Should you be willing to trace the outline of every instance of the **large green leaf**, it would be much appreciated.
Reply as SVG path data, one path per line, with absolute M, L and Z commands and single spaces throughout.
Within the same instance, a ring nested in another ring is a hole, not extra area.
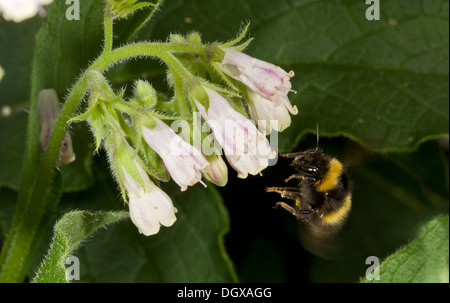
M 379 276 L 373 279 L 364 278 L 362 282 L 401 283 L 419 283 L 440 282 L 449 283 L 449 216 L 439 216 L 428 222 L 421 228 L 416 239 L 384 260 L 381 264 L 379 270 Z
M 0 29 L 0 64 L 6 72 L 4 78 L 0 83 L 0 106 L 3 114 L 0 115 L 0 153 L 0 185 L 6 185 L 17 189 L 20 181 L 20 172 L 22 168 L 26 127 L 27 114 L 25 109 L 28 107 L 31 68 L 33 52 L 34 37 L 42 22 L 41 18 L 35 18 L 21 23 L 2 22 Z
M 49 251 L 32 281 L 36 283 L 66 283 L 71 281 L 67 277 L 65 262 L 68 257 L 93 233 L 99 229 L 111 224 L 129 217 L 128 212 L 100 212 L 92 213 L 84 211 L 74 211 L 65 214 L 54 226 L 54 236 Z

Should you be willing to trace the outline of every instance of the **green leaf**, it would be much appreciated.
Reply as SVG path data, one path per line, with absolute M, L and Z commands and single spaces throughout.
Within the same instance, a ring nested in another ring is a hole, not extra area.
M 163 0 L 157 0 L 153 2 L 153 6 L 143 8 L 138 10 L 132 14 L 132 16 L 125 19 L 119 19 L 116 23 L 114 27 L 115 41 L 114 40 L 115 45 L 123 45 L 129 42 L 145 25 L 152 17 L 162 4 Z
M 70 255 L 94 232 L 101 228 L 129 217 L 128 212 L 97 212 L 93 213 L 84 211 L 74 211 L 66 214 L 57 222 L 54 228 L 54 235 L 52 244 L 46 257 L 43 261 L 37 273 L 32 282 L 39 283 L 57 283 L 70 282 L 67 277 L 65 263 L 66 258 Z
M 2 22 L 0 29 L 0 63 L 5 72 L 5 74 L 0 84 L 0 108 L 3 112 L 0 116 L 0 152 L 0 185 L 5 185 L 17 189 L 19 185 L 22 166 L 26 128 L 27 113 L 25 112 L 29 106 L 29 97 L 30 77 L 32 61 L 34 40 L 37 31 L 43 22 L 40 18 L 34 18 L 20 23 L 10 22 Z
M 416 239 L 406 246 L 385 259 L 380 265 L 379 280 L 375 279 L 371 280 L 364 278 L 362 282 L 401 283 L 433 283 L 440 282 L 449 283 L 449 215 L 445 216 L 441 215 L 431 220 L 421 228 Z

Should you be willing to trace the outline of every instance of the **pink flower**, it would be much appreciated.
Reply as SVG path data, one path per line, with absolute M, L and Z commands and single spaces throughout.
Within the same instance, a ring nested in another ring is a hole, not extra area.
M 231 77 L 242 82 L 250 89 L 265 99 L 272 101 L 277 105 L 283 104 L 294 115 L 298 113 L 298 109 L 292 106 L 287 96 L 290 91 L 294 92 L 291 88 L 290 78 L 294 76 L 293 70 L 288 73 L 281 68 L 268 62 L 262 61 L 245 54 L 241 52 L 226 48 L 224 49 L 225 55 L 221 64 L 222 70 Z
M 156 118 L 153 119 L 156 121 L 156 126 L 152 129 L 142 126 L 142 134 L 146 142 L 162 159 L 173 180 L 180 186 L 182 191 L 186 190 L 187 186 L 191 186 L 200 181 L 202 176 L 201 171 L 206 168 L 209 164 L 202 154 L 193 146 L 186 142 L 173 131 L 170 127 L 160 120 Z
M 277 105 L 275 103 L 265 99 L 251 90 L 248 90 L 249 102 L 249 112 L 251 117 L 258 125 L 260 131 L 266 134 L 270 133 L 271 129 L 273 129 L 280 132 L 290 126 L 291 122 L 291 118 L 287 108 L 284 103 Z
M 147 236 L 158 233 L 161 225 L 168 227 L 173 225 L 176 220 L 175 213 L 176 211 L 169 196 L 151 181 L 147 174 L 141 166 L 136 163 L 137 168 L 144 185 L 144 187 L 137 181 L 122 167 L 123 175 L 123 185 L 127 193 L 131 220 L 138 228 L 139 232 Z
M 231 107 L 227 100 L 214 90 L 203 87 L 209 98 L 209 107 L 207 112 L 204 106 L 195 100 L 198 110 L 213 131 L 215 138 L 223 150 L 229 162 L 238 173 L 238 177 L 245 178 L 250 174 L 255 175 L 268 166 L 268 159 L 273 158 L 275 153 L 271 149 L 268 141 L 266 137 L 258 131 L 255 125 L 251 121 Z

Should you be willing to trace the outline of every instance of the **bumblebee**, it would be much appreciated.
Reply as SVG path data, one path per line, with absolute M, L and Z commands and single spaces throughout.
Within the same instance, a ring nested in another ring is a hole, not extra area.
M 284 202 L 277 202 L 274 208 L 280 206 L 296 217 L 298 221 L 306 225 L 306 229 L 301 230 L 300 236 L 304 246 L 309 250 L 317 255 L 325 256 L 330 249 L 325 241 L 338 232 L 344 224 L 351 210 L 352 200 L 352 184 L 347 171 L 342 163 L 335 158 L 325 154 L 319 147 L 319 132 L 317 124 L 317 144 L 316 148 L 311 148 L 305 151 L 283 154 L 279 155 L 288 158 L 293 158 L 291 165 L 295 168 L 296 173 L 285 179 L 285 183 L 295 179 L 298 180 L 298 186 L 294 187 L 272 187 L 266 188 L 266 192 L 275 192 L 280 194 L 282 198 L 286 198 L 295 201 L 294 207 Z

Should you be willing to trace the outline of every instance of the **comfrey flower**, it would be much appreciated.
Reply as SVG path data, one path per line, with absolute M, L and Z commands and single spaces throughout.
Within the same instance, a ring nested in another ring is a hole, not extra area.
M 250 116 L 253 120 L 258 122 L 259 130 L 268 135 L 273 128 L 276 131 L 281 132 L 285 129 L 290 126 L 291 122 L 291 118 L 289 112 L 284 103 L 278 105 L 273 102 L 262 97 L 256 93 L 248 89 L 249 103 L 249 110 Z
M 193 146 L 186 142 L 179 136 L 166 124 L 157 118 L 153 118 L 156 122 L 156 126 L 151 129 L 145 126 L 141 128 L 143 138 L 146 142 L 163 160 L 166 167 L 174 181 L 180 186 L 182 191 L 186 190 L 187 186 L 191 186 L 200 181 L 201 182 L 202 172 L 209 164 L 203 155 Z
M 209 106 L 208 110 L 197 100 L 194 98 L 197 107 L 200 113 L 212 130 L 217 141 L 222 148 L 230 164 L 238 173 L 238 177 L 242 178 L 246 178 L 249 174 L 256 175 L 268 166 L 268 159 L 274 158 L 275 154 L 271 149 L 267 138 L 257 130 L 256 126 L 248 119 L 240 113 L 233 109 L 226 99 L 215 91 L 207 87 L 203 87 L 209 99 Z
M 54 0 L 0 0 L 0 12 L 2 12 L 5 20 L 11 20 L 16 22 L 20 22 L 24 20 L 32 17 L 36 15 L 39 11 L 43 9 L 42 6 L 49 4 Z
M 158 233 L 161 225 L 168 227 L 173 225 L 176 220 L 175 214 L 177 210 L 174 207 L 170 198 L 167 194 L 152 182 L 145 171 L 139 164 L 135 162 L 136 167 L 142 180 L 144 187 L 130 175 L 122 165 L 123 179 L 123 185 L 127 193 L 130 216 L 132 221 L 138 228 L 139 232 L 147 236 Z
M 284 106 L 291 114 L 296 115 L 299 110 L 291 104 L 287 96 L 288 92 L 295 92 L 291 88 L 290 78 L 294 76 L 294 71 L 287 72 L 277 66 L 267 62 L 259 60 L 243 53 L 232 49 L 224 48 L 225 55 L 220 65 L 224 72 L 231 77 L 242 82 L 253 92 L 257 94 L 264 99 L 272 101 L 280 112 L 284 110 L 279 106 Z M 255 96 L 250 96 L 253 106 L 267 107 L 267 105 L 261 104 Z M 283 120 L 280 124 L 287 124 Z M 262 110 L 267 112 L 267 109 Z

